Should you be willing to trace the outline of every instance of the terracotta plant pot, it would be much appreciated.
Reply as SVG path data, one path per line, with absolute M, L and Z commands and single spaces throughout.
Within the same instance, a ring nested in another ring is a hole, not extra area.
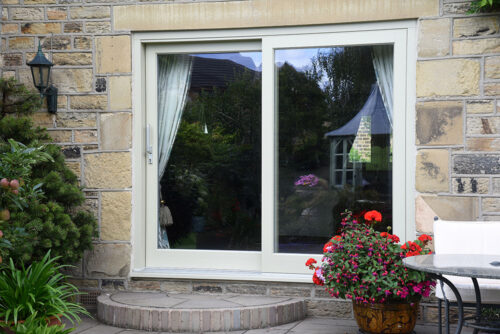
M 359 327 L 363 332 L 371 334 L 411 334 L 415 326 L 420 302 L 407 303 L 366 304 L 353 302 L 353 309 L 355 318 Z

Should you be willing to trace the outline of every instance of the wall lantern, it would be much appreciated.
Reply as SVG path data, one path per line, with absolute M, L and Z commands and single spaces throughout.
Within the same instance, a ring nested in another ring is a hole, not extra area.
M 57 113 L 57 95 L 58 89 L 52 85 L 49 86 L 50 77 L 51 73 L 51 68 L 54 64 L 51 62 L 44 56 L 40 43 L 39 44 L 38 51 L 33 60 L 27 63 L 30 66 L 33 79 L 34 86 L 38 89 L 42 98 L 45 96 L 47 100 L 47 108 L 49 113 Z

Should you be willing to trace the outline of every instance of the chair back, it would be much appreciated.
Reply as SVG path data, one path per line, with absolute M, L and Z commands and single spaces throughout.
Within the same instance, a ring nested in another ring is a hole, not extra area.
M 438 219 L 434 222 L 434 246 L 436 254 L 483 254 L 500 255 L 500 221 L 490 221 L 486 222 L 480 221 L 446 221 Z

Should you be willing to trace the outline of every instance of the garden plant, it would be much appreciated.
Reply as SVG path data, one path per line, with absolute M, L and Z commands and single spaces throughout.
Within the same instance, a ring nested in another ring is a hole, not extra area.
M 364 223 L 361 217 L 355 219 L 351 212 L 346 212 L 342 220 L 341 234 L 335 236 L 325 244 L 323 262 L 316 266 L 316 260 L 311 258 L 305 263 L 309 268 L 314 270 L 313 280 L 315 284 L 324 286 L 332 297 L 350 299 L 359 303 L 370 303 L 411 302 L 418 301 L 422 296 L 427 297 L 435 283 L 427 277 L 425 273 L 409 269 L 403 266 L 402 260 L 407 257 L 428 254 L 432 252 L 425 247 L 432 238 L 427 235 L 421 235 L 416 241 L 409 241 L 401 245 L 399 237 L 388 232 L 379 232 L 375 230 L 373 225 L 382 222 L 382 215 L 377 211 L 369 211 L 364 214 Z

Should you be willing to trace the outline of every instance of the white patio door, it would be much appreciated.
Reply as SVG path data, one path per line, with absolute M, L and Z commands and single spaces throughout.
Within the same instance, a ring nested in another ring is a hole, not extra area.
M 339 207 L 344 195 L 354 193 L 357 186 L 376 196 L 366 199 L 361 191 L 354 195 L 356 204 L 370 203 L 384 207 L 390 212 L 392 231 L 404 240 L 412 237 L 413 227 L 405 222 L 413 220 L 413 199 L 405 189 L 414 189 L 407 162 L 414 159 L 408 148 L 412 144 L 411 121 L 412 102 L 407 96 L 415 89 L 408 85 L 412 71 L 408 63 L 408 42 L 414 42 L 413 29 L 403 24 L 402 28 L 383 29 L 379 24 L 375 29 L 365 29 L 362 24 L 354 30 L 345 25 L 339 32 L 333 27 L 252 30 L 246 33 L 216 32 L 204 34 L 200 37 L 175 33 L 161 43 L 147 44 L 145 50 L 145 126 L 149 126 L 149 139 L 152 149 L 151 164 L 145 158 L 145 267 L 234 270 L 270 273 L 307 274 L 304 261 L 311 256 L 320 260 L 322 249 L 318 244 L 335 233 L 335 221 L 341 219 L 330 214 L 335 206 Z M 372 73 L 359 106 L 342 120 L 337 118 L 331 99 L 327 104 L 315 103 L 325 97 L 333 79 L 327 72 L 315 73 L 310 64 L 317 66 L 339 53 L 372 54 L 373 46 L 388 46 L 393 57 L 392 93 L 392 115 L 370 111 L 356 115 L 371 94 L 379 106 L 387 101 L 387 94 L 376 88 L 376 73 Z M 159 58 L 176 55 L 190 56 L 194 59 L 186 100 L 176 138 L 166 170 L 177 170 L 176 174 L 159 177 L 159 107 Z M 184 202 L 174 204 L 174 199 L 167 200 L 173 219 L 159 223 L 160 201 L 171 188 L 181 194 Z M 355 144 L 362 136 L 360 128 L 364 121 L 371 124 L 369 151 L 354 156 Z M 306 129 L 305 121 L 298 122 L 297 133 L 307 134 L 302 137 L 291 132 L 292 117 L 303 117 L 300 112 L 317 110 L 318 121 Z M 305 107 L 293 109 L 294 98 L 314 80 L 307 93 Z M 357 116 L 358 120 L 355 132 L 339 131 Z M 204 82 L 204 76 L 213 69 L 217 74 L 217 82 Z M 166 227 L 163 236 L 169 240 L 169 248 L 160 245 L 161 224 Z M 240 164 L 246 166 L 253 182 L 244 179 Z M 337 172 L 343 176 L 344 185 L 333 180 Z M 232 108 L 240 108 L 238 122 L 234 121 L 236 114 Z M 182 138 L 195 138 L 190 147 Z M 254 104 L 258 104 L 261 113 L 256 117 Z M 193 203 L 189 204 L 189 192 L 185 189 L 191 189 Z M 235 130 L 231 133 L 229 124 L 233 121 Z M 260 148 L 250 147 L 258 140 Z M 253 104 L 244 97 L 253 96 Z M 344 139 L 346 144 L 333 146 Z M 364 153 L 371 157 L 361 161 Z M 203 158 L 208 149 L 211 157 Z M 288 145 L 283 135 L 290 136 Z M 259 84 L 260 94 L 254 93 Z M 344 149 L 337 153 L 335 146 Z M 257 161 L 261 168 L 255 171 Z

